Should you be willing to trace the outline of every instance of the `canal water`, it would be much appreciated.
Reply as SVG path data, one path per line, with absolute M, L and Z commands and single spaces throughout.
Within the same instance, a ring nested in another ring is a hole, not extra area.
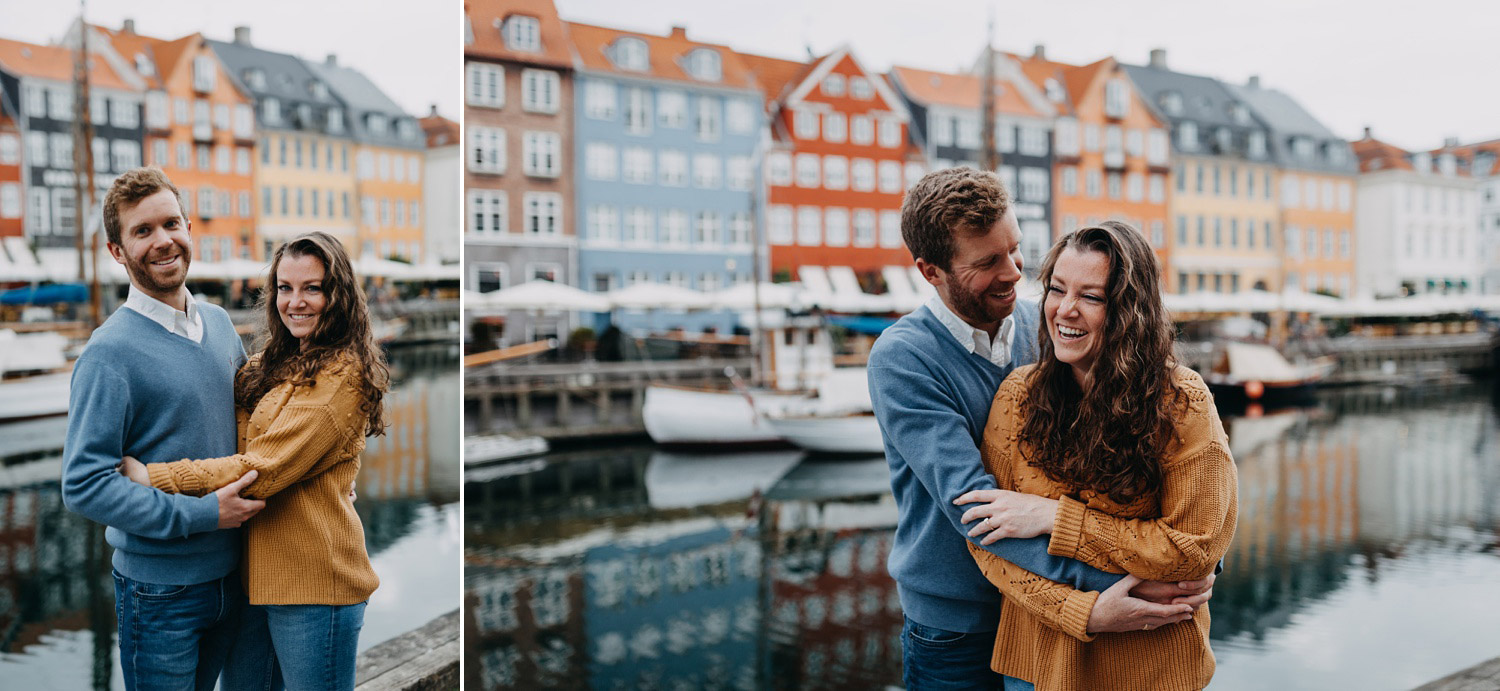
M 67 419 L 59 417 L 0 426 L 0 617 L 0 688 L 110 691 L 123 689 L 117 657 L 112 578 L 102 528 L 68 511 L 62 504 L 59 485 L 62 466 L 61 447 Z M 382 583 L 369 602 L 359 646 L 364 649 L 415 628 L 453 609 L 460 596 L 459 423 L 459 384 L 456 346 L 393 349 L 390 354 L 394 381 L 385 405 L 391 426 L 385 436 L 370 439 L 362 459 L 356 507 L 365 528 L 368 550 Z
M 901 684 L 901 607 L 885 566 L 897 517 L 883 458 L 827 459 L 786 451 L 710 455 L 666 452 L 646 444 L 612 444 L 466 474 L 465 688 L 874 689 Z M 1223 410 L 1241 480 L 1237 534 L 1215 589 L 1211 637 L 1219 668 L 1210 689 L 1407 689 L 1500 654 L 1500 423 L 1500 411 L 1486 387 L 1439 390 L 1343 390 L 1326 393 L 1314 407 L 1246 415 Z

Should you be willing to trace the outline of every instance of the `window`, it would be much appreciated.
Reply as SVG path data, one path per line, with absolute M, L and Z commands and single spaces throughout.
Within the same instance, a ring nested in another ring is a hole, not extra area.
M 523 134 L 523 166 L 525 174 L 540 177 L 556 177 L 560 170 L 560 139 L 558 134 L 549 132 L 533 132 Z
M 876 215 L 873 210 L 865 209 L 856 209 L 853 214 L 853 244 L 857 247 L 874 247 L 877 241 L 876 228 Z
M 962 116 L 955 119 L 956 133 L 956 146 L 967 149 L 978 149 L 981 145 L 980 125 L 976 117 L 970 116 Z
M 1066 196 L 1076 196 L 1078 193 L 1078 168 L 1074 166 L 1063 166 L 1061 169 L 1061 193 Z
M 27 133 L 28 157 L 32 162 L 33 167 L 47 167 L 49 158 L 49 139 L 47 134 L 43 132 L 33 131 Z
M 704 48 L 693 50 L 688 58 L 687 71 L 698 80 L 718 82 L 722 77 L 721 58 L 716 51 Z
M 1159 129 L 1150 129 L 1147 134 L 1147 160 L 1150 165 L 1166 165 L 1169 157 L 1168 137 L 1166 131 Z
M 616 88 L 613 83 L 592 79 L 584 82 L 584 99 L 586 116 L 593 119 L 610 120 L 614 118 L 617 105 Z
M 27 208 L 29 215 L 27 225 L 37 234 L 48 234 L 52 233 L 50 211 L 51 207 L 50 196 L 46 188 L 34 188 L 29 191 L 30 200 Z
M 1157 174 L 1153 174 L 1149 176 L 1148 189 L 1148 200 L 1152 203 L 1158 204 L 1165 203 L 1165 190 L 1166 186 L 1164 176 Z
M 1176 220 L 1177 238 L 1176 243 L 1181 246 L 1188 244 L 1188 230 L 1187 217 L 1183 215 L 1177 215 Z
M 688 235 L 688 217 L 685 211 L 674 209 L 665 211 L 662 215 L 661 241 L 664 246 L 686 246 L 689 240 Z
M 52 189 L 53 197 L 52 220 L 54 224 L 54 231 L 60 234 L 76 231 L 77 216 L 76 211 L 76 197 L 75 190 L 70 188 Z
M 219 146 L 215 148 L 215 172 L 222 174 L 226 174 L 232 171 L 232 154 L 229 147 Z
M 639 184 L 650 184 L 654 178 L 653 161 L 652 151 L 642 147 L 627 147 L 623 153 L 623 180 L 628 183 Z
M 817 188 L 820 181 L 820 159 L 816 154 L 800 153 L 796 155 L 796 180 L 797 186 L 807 188 Z
M 48 116 L 55 120 L 64 120 L 71 121 L 73 117 L 73 96 L 70 88 L 56 88 L 48 90 L 47 102 L 48 106 Z
M 851 186 L 853 190 L 864 192 L 874 191 L 876 187 L 876 169 L 874 160 L 862 158 L 857 158 L 852 160 L 851 169 Z M 899 165 L 894 162 L 890 163 L 899 171 Z
M 701 96 L 697 99 L 696 122 L 696 131 L 698 139 L 708 141 L 717 140 L 721 133 L 721 104 L 718 98 L 705 96 Z
M 767 216 L 767 225 L 768 243 L 775 245 L 789 245 L 793 243 L 794 237 L 792 207 L 784 205 L 773 205 L 768 207 Z
M 802 206 L 797 208 L 797 244 L 805 246 L 816 246 L 822 243 L 822 213 L 818 206 Z
M 501 174 L 505 172 L 506 164 L 506 144 L 505 131 L 502 129 L 479 127 L 469 129 L 469 146 L 470 152 L 468 169 L 475 172 Z M 362 178 L 368 178 L 373 171 L 363 170 L 369 159 L 362 155 L 360 159 L 360 173 Z
M 730 215 L 729 231 L 730 235 L 728 240 L 732 246 L 747 251 L 753 243 L 753 229 L 750 216 L 747 212 L 736 212 Z
M 721 186 L 722 172 L 722 166 L 720 158 L 716 155 L 699 153 L 693 156 L 693 181 L 695 187 L 707 189 L 715 189 Z
M 1048 169 L 1027 167 L 1019 171 L 1021 197 L 1029 202 L 1046 202 L 1050 197 L 1050 183 Z
M 659 153 L 660 185 L 682 187 L 687 185 L 687 170 L 688 164 L 686 154 L 680 151 L 664 150 Z
M 672 128 L 686 128 L 687 116 L 687 97 L 682 91 L 664 90 L 657 93 L 657 109 L 660 126 Z
M 848 209 L 836 208 L 825 209 L 825 242 L 828 247 L 843 247 L 849 245 L 850 235 L 850 229 L 849 225 L 850 219 Z
M 618 209 L 612 206 L 604 205 L 595 205 L 588 208 L 586 221 L 587 229 L 587 238 L 599 244 L 613 245 L 618 241 L 619 219 Z
M 622 37 L 614 43 L 612 59 L 619 68 L 632 71 L 643 72 L 649 70 L 649 56 L 647 44 L 638 38 L 628 37 Z
M 1259 160 L 1266 157 L 1266 141 L 1265 134 L 1260 131 L 1251 131 L 1248 136 L 1247 152 L 1250 158 Z
M 648 245 L 654 240 L 653 234 L 654 219 L 651 211 L 643 207 L 631 207 L 626 210 L 624 222 L 624 243 L 637 246 Z
M 269 126 L 278 126 L 282 124 L 282 115 L 279 100 L 273 97 L 266 97 L 261 101 L 262 121 Z M 178 99 L 177 104 L 180 123 L 186 118 L 186 101 Z
M 618 162 L 617 150 L 613 145 L 594 142 L 585 145 L 585 163 L 586 175 L 590 178 L 596 180 L 615 180 L 618 175 Z
M 937 146 L 951 146 L 954 142 L 954 135 L 953 118 L 934 110 L 929 112 L 929 127 L 931 143 Z
M 773 152 L 766 155 L 765 162 L 767 180 L 768 184 L 775 186 L 786 186 L 792 183 L 791 159 L 789 154 L 785 152 Z
M 650 97 L 650 92 L 641 88 L 630 88 L 626 90 L 625 109 L 625 129 L 627 133 L 640 135 L 650 133 L 652 120 Z
M 112 124 L 116 127 L 121 128 L 132 129 L 139 126 L 139 104 L 120 98 L 110 99 L 110 109 Z
M 1075 119 L 1068 117 L 1058 118 L 1056 125 L 1056 152 L 1060 155 L 1075 155 L 1079 153 L 1078 123 Z
M 1108 195 L 1110 199 L 1119 199 L 1122 195 L 1122 177 L 1120 173 L 1110 173 L 1107 177 L 1107 185 Z
M 1229 246 L 1236 249 L 1239 245 L 1239 218 L 1229 218 Z
M 1112 118 L 1123 118 L 1128 115 L 1129 97 L 1128 87 L 1122 79 L 1111 79 L 1106 83 L 1105 94 L 1105 115 Z
M 1131 172 L 1126 177 L 1126 197 L 1128 201 L 1135 202 L 1141 201 L 1144 197 L 1144 183 L 1142 174 Z
M 880 246 L 887 248 L 901 248 L 904 243 L 901 235 L 900 216 L 899 211 L 880 211 Z
M 1102 176 L 1100 171 L 1095 169 L 1085 170 L 1085 196 L 1089 198 L 1098 198 L 1101 193 Z
M 848 188 L 848 161 L 845 157 L 829 155 L 824 157 L 823 161 L 824 187 L 831 190 L 843 190 Z
M 721 232 L 721 217 L 719 213 L 711 211 L 701 211 L 696 214 L 694 229 L 694 245 L 701 247 L 715 246 L 722 243 Z
M 756 104 L 746 99 L 735 98 L 726 101 L 727 127 L 732 134 L 751 134 L 755 128 L 755 112 Z
M 878 167 L 879 177 L 878 181 L 879 191 L 886 194 L 898 193 L 902 191 L 902 165 L 896 161 L 885 160 L 879 162 Z
M 1046 130 L 1040 127 L 1021 126 L 1019 130 L 1019 149 L 1021 154 L 1032 156 L 1045 156 L 1048 152 L 1048 134 Z
M 27 115 L 31 117 L 45 117 L 47 114 L 47 103 L 46 92 L 42 87 L 32 84 L 27 84 L 24 89 L 23 95 L 24 105 L 24 109 Z
M 480 63 L 469 63 L 466 68 L 468 89 L 466 102 L 471 105 L 501 109 L 504 105 L 505 89 L 503 66 Z
M 835 73 L 831 73 L 824 78 L 821 85 L 824 95 L 832 97 L 842 97 L 845 93 L 846 80 L 843 75 Z
M 1293 257 L 1299 256 L 1301 247 L 1300 236 L 1300 231 L 1299 226 L 1289 225 L 1284 228 L 1284 245 L 1288 256 Z
M 0 185 L 0 218 L 14 219 L 22 217 L 22 201 L 21 186 L 16 183 L 5 183 Z
M 823 128 L 824 138 L 827 142 L 840 143 L 846 141 L 848 130 L 845 115 L 841 113 L 832 112 L 824 114 Z
M 1189 152 L 1198 150 L 1198 132 L 1196 123 L 1188 121 L 1179 124 L 1178 129 L 1178 148 L 1183 151 Z
M 522 15 L 513 15 L 505 20 L 503 27 L 504 38 L 508 48 L 516 51 L 535 52 L 540 51 L 540 24 L 538 18 Z
M 556 72 L 532 69 L 525 69 L 522 74 L 522 108 L 531 112 L 556 113 L 558 109 L 560 82 L 559 76 Z
M 850 121 L 850 140 L 852 144 L 868 146 L 874 144 L 875 134 L 874 121 L 870 116 L 854 115 Z
M 749 190 L 753 187 L 753 172 L 750 159 L 744 156 L 734 156 L 727 159 L 726 173 L 727 187 L 732 190 L 744 191 Z
M 900 121 L 892 118 L 880 119 L 879 126 L 879 145 L 885 148 L 898 148 L 902 142 L 902 129 Z
M 852 97 L 859 100 L 871 100 L 874 96 L 874 90 L 870 81 L 864 77 L 859 76 L 849 77 L 849 92 Z
M 555 193 L 527 192 L 523 198 L 524 220 L 523 232 L 532 235 L 557 235 L 561 233 L 562 211 L 561 195 Z
M 796 137 L 800 139 L 816 139 L 819 135 L 819 114 L 807 109 L 799 109 L 794 112 L 794 132 Z

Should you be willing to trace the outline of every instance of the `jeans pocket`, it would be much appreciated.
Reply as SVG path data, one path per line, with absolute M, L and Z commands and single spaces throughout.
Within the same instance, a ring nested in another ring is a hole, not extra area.
M 948 646 L 958 644 L 967 639 L 971 634 L 959 632 L 954 632 L 918 624 L 913 622 L 906 633 L 913 641 L 930 646 Z
M 133 593 L 136 598 L 146 600 L 162 600 L 177 597 L 188 591 L 193 586 L 185 585 L 176 585 L 154 584 L 135 581 L 133 585 Z

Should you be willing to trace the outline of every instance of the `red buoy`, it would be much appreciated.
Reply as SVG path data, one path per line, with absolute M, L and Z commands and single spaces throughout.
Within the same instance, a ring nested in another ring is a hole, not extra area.
M 1247 382 L 1244 387 L 1247 398 L 1251 400 L 1259 400 L 1264 393 L 1264 387 L 1261 382 L 1252 380 Z

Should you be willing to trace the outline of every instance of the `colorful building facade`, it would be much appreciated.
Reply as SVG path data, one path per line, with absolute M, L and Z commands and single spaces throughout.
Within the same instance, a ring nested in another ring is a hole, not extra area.
M 6 73 L 0 66 L 0 237 L 24 237 L 24 201 L 25 197 L 22 159 L 23 139 L 20 126 L 19 91 L 19 79 Z

